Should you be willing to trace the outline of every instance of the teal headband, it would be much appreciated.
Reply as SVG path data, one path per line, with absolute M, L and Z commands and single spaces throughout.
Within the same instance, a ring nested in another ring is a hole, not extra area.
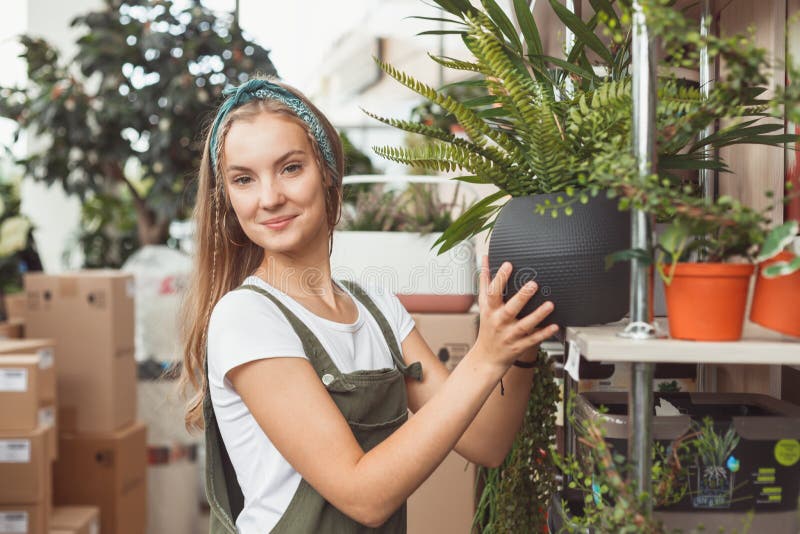
M 223 90 L 223 96 L 228 97 L 220 107 L 214 120 L 211 132 L 210 155 L 213 172 L 216 172 L 217 164 L 218 134 L 219 125 L 231 110 L 254 99 L 266 99 L 275 100 L 284 104 L 309 126 L 329 167 L 335 172 L 337 168 L 335 156 L 329 139 L 319 119 L 300 98 L 283 87 L 262 79 L 251 79 L 237 87 L 231 87 Z M 337 181 L 341 182 L 341 176 L 337 176 Z

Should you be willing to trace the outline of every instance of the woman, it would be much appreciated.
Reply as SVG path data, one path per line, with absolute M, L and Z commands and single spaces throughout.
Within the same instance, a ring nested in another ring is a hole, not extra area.
M 289 532 L 294 533 L 405 532 L 405 501 L 453 449 L 477 465 L 498 466 L 510 448 L 525 411 L 533 374 L 531 363 L 540 342 L 556 333 L 556 327 L 536 328 L 553 307 L 548 302 L 521 320 L 515 317 L 537 289 L 532 282 L 505 303 L 501 295 L 512 269 L 506 263 L 491 281 L 485 257 L 480 278 L 480 326 L 477 342 L 450 374 L 426 344 L 396 297 L 387 291 L 332 279 L 329 260 L 333 230 L 339 218 L 342 194 L 343 154 L 337 133 L 323 115 L 299 92 L 283 84 L 257 79 L 229 91 L 208 134 L 201 166 L 195 218 L 197 226 L 196 270 L 186 303 L 186 336 L 182 383 L 197 390 L 185 414 L 188 428 L 205 428 L 207 447 L 207 489 L 212 515 L 212 532 Z M 498 391 L 501 378 L 505 383 L 505 395 Z

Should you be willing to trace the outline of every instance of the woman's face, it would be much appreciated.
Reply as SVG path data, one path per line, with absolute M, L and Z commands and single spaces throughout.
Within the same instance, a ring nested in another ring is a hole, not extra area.
M 282 114 L 264 112 L 250 119 L 237 119 L 232 125 L 224 141 L 224 173 L 225 185 L 232 207 L 241 226 L 248 238 L 266 250 L 275 253 L 301 254 L 314 247 L 324 244 L 327 255 L 328 233 L 325 200 L 321 172 L 316 163 L 310 142 L 303 128 Z

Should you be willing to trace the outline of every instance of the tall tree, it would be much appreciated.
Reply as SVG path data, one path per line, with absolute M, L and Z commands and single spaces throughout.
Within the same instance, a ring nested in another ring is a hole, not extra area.
M 176 3 L 171 0 L 107 0 L 103 9 L 75 18 L 70 25 L 85 30 L 77 41 L 77 55 L 68 63 L 63 63 L 54 47 L 42 38 L 24 35 L 20 38 L 28 70 L 28 84 L 24 88 L 0 88 L 0 115 L 13 119 L 18 123 L 17 137 L 23 130 L 40 140 L 37 150 L 20 161 L 28 176 L 51 185 L 59 181 L 67 192 L 85 198 L 118 194 L 121 188 L 126 189 L 135 209 L 139 245 L 165 243 L 170 221 L 186 216 L 195 199 L 193 180 L 201 156 L 202 144 L 201 133 L 226 84 L 239 84 L 255 74 L 277 75 L 267 51 L 244 34 L 232 16 L 212 12 L 197 0 Z

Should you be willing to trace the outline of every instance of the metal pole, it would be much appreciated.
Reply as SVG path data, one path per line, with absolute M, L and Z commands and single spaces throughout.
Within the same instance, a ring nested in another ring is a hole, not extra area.
M 633 117 L 633 148 L 637 163 L 637 173 L 640 180 L 645 180 L 654 167 L 656 87 L 657 80 L 656 75 L 655 42 L 649 35 L 643 10 L 639 1 L 634 0 L 632 4 L 633 13 L 632 22 L 632 59 L 631 63 L 632 77 Z M 650 267 L 640 260 L 634 259 L 631 263 L 630 320 L 624 331 L 618 334 L 622 337 L 637 339 L 649 339 L 655 337 L 655 328 L 650 322 L 650 278 L 649 273 Z M 651 250 L 651 228 L 649 216 L 643 210 L 633 210 L 631 218 L 631 245 L 633 249 Z
M 707 44 L 704 43 L 700 50 L 699 83 L 702 96 L 707 99 L 714 84 L 714 82 L 711 77 L 711 69 L 712 67 Z M 701 169 L 700 174 L 700 179 L 705 198 L 713 201 L 715 193 L 715 172 L 711 169 Z M 708 37 L 711 27 L 712 21 L 712 17 L 710 5 L 710 0 L 702 0 L 701 7 L 700 34 L 703 41 Z M 709 125 L 700 133 L 700 139 L 704 139 L 712 135 L 714 129 L 713 125 Z M 713 157 L 710 145 L 703 146 L 703 157 L 706 161 Z
M 705 41 L 709 34 L 712 22 L 710 0 L 701 0 L 701 9 L 700 32 L 703 44 L 700 50 L 699 81 L 701 95 L 707 99 L 714 82 L 711 77 L 711 62 L 709 56 L 707 43 Z M 715 196 L 715 172 L 711 169 L 701 169 L 699 179 L 706 200 L 712 202 Z M 702 364 L 697 364 L 697 388 L 699 392 L 709 391 L 706 379 L 706 367 Z M 704 139 L 712 135 L 714 129 L 713 125 L 708 125 L 700 134 L 699 139 Z M 703 150 L 703 160 L 710 160 L 713 156 L 710 145 L 704 145 Z M 709 367 L 708 372 L 714 372 L 713 368 Z
M 636 487 L 637 494 L 647 493 L 651 495 L 651 461 L 652 439 L 653 377 L 654 364 L 638 362 L 631 365 L 631 386 L 628 395 L 628 431 L 628 459 L 633 468 L 632 474 Z M 647 508 L 652 507 L 652 500 L 647 500 Z
M 654 168 L 656 76 L 655 43 L 648 31 L 645 15 L 639 0 L 633 0 L 632 58 L 633 108 L 633 141 L 639 179 L 644 180 Z M 653 404 L 652 380 L 653 376 L 653 364 L 643 363 L 633 363 L 631 371 L 631 385 L 628 397 L 629 417 L 628 456 L 633 468 L 632 472 L 638 493 L 651 491 L 651 428 Z M 643 338 L 654 337 L 653 327 L 649 323 L 649 267 L 635 259 L 632 263 L 631 280 L 630 323 L 627 333 L 628 337 Z M 650 250 L 650 226 L 647 214 L 636 209 L 632 215 L 632 248 Z

